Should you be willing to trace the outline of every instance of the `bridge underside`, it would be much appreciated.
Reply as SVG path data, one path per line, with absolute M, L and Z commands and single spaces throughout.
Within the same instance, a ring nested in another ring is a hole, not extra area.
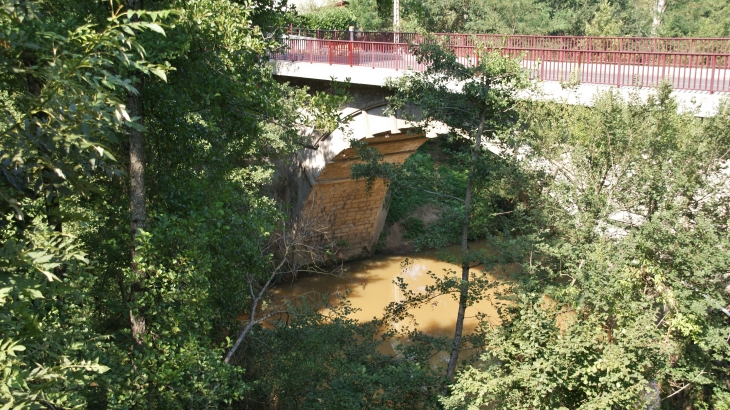
M 366 189 L 366 180 L 351 180 L 351 165 L 361 162 L 352 148 L 348 148 L 336 155 L 325 167 L 319 175 L 303 206 L 301 213 L 303 219 L 316 219 L 319 225 L 328 232 L 328 239 L 334 243 L 335 256 L 342 260 L 353 259 L 371 254 L 375 249 L 387 215 L 388 198 L 388 189 L 383 180 L 376 180 L 369 193 Z M 383 155 L 386 162 L 401 164 L 429 139 L 422 135 L 402 132 L 396 134 L 386 133 L 365 139 L 370 147 L 376 148 Z

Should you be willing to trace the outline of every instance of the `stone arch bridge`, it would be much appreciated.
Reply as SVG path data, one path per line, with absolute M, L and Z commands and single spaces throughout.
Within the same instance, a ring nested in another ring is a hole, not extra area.
M 331 240 L 340 241 L 347 245 L 339 254 L 342 260 L 372 253 L 384 224 L 388 209 L 388 188 L 380 181 L 375 184 L 370 195 L 366 195 L 364 181 L 353 181 L 350 177 L 350 166 L 358 160 L 350 147 L 349 138 L 364 139 L 385 156 L 386 161 L 402 163 L 436 132 L 422 136 L 407 132 L 411 125 L 397 116 L 389 117 L 383 112 L 388 90 L 383 87 L 387 79 L 425 68 L 409 54 L 405 43 L 381 43 L 369 41 L 343 41 L 291 35 L 286 40 L 290 48 L 273 56 L 272 69 L 276 77 L 295 86 L 307 86 L 313 90 L 327 90 L 331 78 L 350 78 L 353 101 L 342 112 L 355 118 L 345 133 L 338 131 L 312 142 L 315 149 L 304 149 L 299 152 L 296 164 L 286 164 L 287 192 L 285 200 L 291 203 L 295 216 L 326 218 Z M 557 38 L 533 37 L 535 44 L 517 51 L 531 50 L 523 59 L 523 66 L 539 69 L 536 79 L 542 92 L 519 94 L 519 98 L 564 102 L 570 104 L 590 106 L 596 92 L 612 89 L 626 97 L 636 92 L 643 99 L 653 92 L 647 87 L 634 87 L 635 83 L 655 85 L 662 79 L 672 81 L 681 110 L 688 110 L 701 117 L 716 115 L 719 100 L 730 91 L 730 57 L 727 39 L 708 40 L 707 46 L 720 47 L 721 56 L 700 53 L 704 58 L 687 59 L 685 53 L 670 50 L 653 40 L 641 39 L 612 39 L 621 43 L 632 44 L 644 51 L 637 51 L 622 44 L 617 52 L 601 39 L 573 38 L 578 42 L 569 46 L 549 43 Z M 564 87 L 560 80 L 563 72 L 569 72 L 577 67 L 581 82 L 577 87 Z M 523 41 L 525 36 L 518 36 L 509 41 Z M 467 37 L 456 34 L 454 38 L 466 41 Z M 689 51 L 693 52 L 692 39 L 688 39 Z M 662 55 L 663 61 L 648 57 Z M 529 48 L 548 40 L 536 49 Z M 599 56 L 614 56 L 607 60 Z
M 366 193 L 366 181 L 351 179 L 351 166 L 360 161 L 350 145 L 350 139 L 364 139 L 369 147 L 377 149 L 384 157 L 384 161 L 401 164 L 424 143 L 437 135 L 435 131 L 427 134 L 413 132 L 413 126 L 403 118 L 400 112 L 393 116 L 385 115 L 387 91 L 380 87 L 353 84 L 350 89 L 353 99 L 342 111 L 342 116 L 349 116 L 353 119 L 344 130 L 338 130 L 320 137 L 313 137 L 311 147 L 301 149 L 297 155 L 298 164 L 287 164 L 290 190 L 288 199 L 293 205 L 294 214 L 303 219 L 318 219 L 318 224 L 328 230 L 328 241 L 338 243 L 336 256 L 343 261 L 369 255 L 374 251 L 386 219 L 389 202 L 389 190 L 382 180 L 376 180 L 370 191 Z M 298 81 L 287 78 L 295 86 L 307 86 L 314 90 L 324 90 L 329 84 L 323 81 Z

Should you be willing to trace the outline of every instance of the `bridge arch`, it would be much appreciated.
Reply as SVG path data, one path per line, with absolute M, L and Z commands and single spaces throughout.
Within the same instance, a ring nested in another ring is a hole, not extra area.
M 366 140 L 368 146 L 377 149 L 387 162 L 402 164 L 427 140 L 436 136 L 435 132 L 425 134 L 416 132 L 407 120 L 384 114 L 385 103 L 378 103 L 361 109 L 351 107 L 342 111 L 343 116 L 352 116 L 352 122 L 343 130 L 338 130 L 328 135 L 313 139 L 311 148 L 300 151 L 299 159 L 310 189 L 306 192 L 300 192 L 300 198 L 306 198 L 300 206 L 300 219 L 318 219 L 318 225 L 327 230 L 329 242 L 337 243 L 336 258 L 346 260 L 366 256 L 374 252 L 388 212 L 388 188 L 382 180 L 376 180 L 370 192 L 366 194 L 366 182 L 351 180 L 351 165 L 361 162 L 350 145 L 350 139 Z

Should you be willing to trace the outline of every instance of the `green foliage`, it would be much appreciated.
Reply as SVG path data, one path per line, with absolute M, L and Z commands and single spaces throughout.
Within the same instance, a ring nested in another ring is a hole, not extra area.
M 392 342 L 388 340 L 375 342 L 380 332 L 378 321 L 360 323 L 346 317 L 349 310 L 347 303 L 331 308 L 328 315 L 313 313 L 305 306 L 291 310 L 299 319 L 289 322 L 280 322 L 273 330 L 257 329 L 250 340 L 242 359 L 255 373 L 247 375 L 256 386 L 248 400 L 250 405 L 268 402 L 273 399 L 281 409 L 301 408 L 322 409 L 340 408 L 345 409 L 387 409 L 438 408 L 435 392 L 440 379 L 428 365 L 428 357 L 406 354 L 389 355 L 379 352 L 379 345 Z
M 695 37 L 730 37 L 730 22 L 727 2 L 706 0 L 698 1 L 667 1 L 664 10 L 657 10 L 657 1 L 635 0 L 598 0 L 580 1 L 522 0 L 507 2 L 500 0 L 479 0 L 466 2 L 462 0 L 402 0 L 401 5 L 401 31 L 549 35 L 638 36 Z M 346 30 L 349 25 L 354 25 L 361 30 L 392 30 L 393 0 L 353 0 L 347 9 L 326 8 L 304 14 L 295 24 L 312 28 Z M 655 18 L 659 26 L 653 27 Z
M 498 0 L 481 0 L 465 2 L 460 0 L 432 1 L 409 0 L 401 2 L 402 26 L 407 30 L 434 32 L 489 33 L 541 35 L 585 35 L 586 23 L 594 19 L 596 15 L 611 17 L 610 25 L 612 30 L 604 34 L 644 36 L 651 32 L 652 2 L 625 0 L 614 1 L 608 6 L 611 12 L 606 12 L 603 2 L 598 0 L 582 1 L 524 0 L 509 2 Z
M 356 16 L 349 8 L 329 7 L 325 7 L 300 15 L 297 23 L 299 26 L 312 29 L 345 31 L 351 26 L 356 26 L 358 21 Z
M 388 10 L 384 10 L 381 6 L 382 1 L 372 0 L 351 0 L 348 9 L 356 18 L 356 26 L 358 30 L 369 31 L 386 30 L 392 25 L 392 4 Z
M 608 317 L 585 312 L 568 310 L 541 300 L 530 299 L 526 294 L 515 301 L 519 308 L 510 309 L 510 322 L 488 334 L 486 351 L 482 357 L 483 364 L 464 371 L 452 388 L 455 393 L 442 401 L 447 409 L 466 408 L 478 408 L 483 405 L 501 408 L 530 409 L 580 408 L 585 409 L 632 408 L 652 397 L 651 380 L 656 373 L 655 363 L 664 361 L 668 358 L 666 350 L 662 348 L 663 332 L 656 328 L 652 317 L 633 318 L 622 316 L 613 317 L 615 328 L 607 331 L 603 326 Z
M 623 21 L 615 16 L 611 6 L 608 0 L 604 0 L 597 9 L 592 20 L 586 24 L 585 34 L 588 36 L 604 36 L 613 37 L 618 36 L 622 33 L 623 25 Z
M 439 294 L 459 295 L 468 285 L 467 306 L 486 296 L 497 284 L 483 272 L 465 282 L 452 272 L 431 275 L 435 284 L 419 294 L 396 282 L 405 299 L 388 307 L 385 322 L 355 323 L 333 307 L 330 316 L 292 308 L 295 320 L 264 329 L 255 313 L 270 307 L 266 287 L 302 267 L 281 243 L 291 239 L 287 211 L 269 191 L 276 167 L 307 141 L 296 131 L 305 127 L 330 131 L 341 124 L 336 109 L 347 100 L 345 85 L 335 83 L 330 93 L 311 93 L 276 82 L 266 64 L 266 54 L 280 46 L 271 34 L 289 17 L 281 3 L 171 0 L 153 4 L 160 9 L 128 13 L 115 2 L 44 2 L 4 0 L 0 9 L 0 166 L 0 405 L 4 408 L 221 408 L 277 402 L 280 408 L 436 408 L 435 394 L 444 380 L 427 363 L 432 353 L 449 348 L 450 341 L 409 330 L 395 356 L 380 354 L 374 339 L 385 329 L 387 343 L 396 331 L 387 327 Z M 405 219 L 406 230 L 419 248 L 456 242 L 463 219 L 469 217 L 469 238 L 486 237 L 497 251 L 492 254 L 468 252 L 459 262 L 478 263 L 514 262 L 524 276 L 513 297 L 500 300 L 503 327 L 483 330 L 468 345 L 484 347 L 484 363 L 463 373 L 442 405 L 455 408 L 485 403 L 494 407 L 538 407 L 631 408 L 654 398 L 657 387 L 666 407 L 727 408 L 727 293 L 730 253 L 727 218 L 730 208 L 722 165 L 730 140 L 730 105 L 723 105 L 717 117 L 700 120 L 678 110 L 666 86 L 647 102 L 606 93 L 590 109 L 542 103 L 526 104 L 519 119 L 512 93 L 526 82 L 517 62 L 479 49 L 479 66 L 469 69 L 437 45 L 427 44 L 414 51 L 432 69 L 393 83 L 392 109 L 414 102 L 431 119 L 450 126 L 448 163 L 438 164 L 423 150 L 399 167 L 383 163 L 377 152 L 360 151 L 366 160 L 354 175 L 386 178 L 393 189 L 391 217 L 401 220 L 423 204 L 438 204 L 442 219 L 426 228 L 420 220 Z M 519 2 L 509 11 L 501 3 L 475 2 L 464 16 L 455 3 L 406 3 L 405 20 L 431 27 L 517 32 L 528 30 L 550 33 L 607 26 L 608 3 L 540 2 Z M 145 132 L 149 223 L 133 245 L 129 234 L 126 131 L 132 128 Z M 387 2 L 354 1 L 352 10 L 332 9 L 311 20 L 322 29 L 388 25 Z M 664 22 L 681 34 L 722 30 L 722 4 L 699 16 L 679 13 L 685 3 L 670 3 Z M 643 31 L 644 17 L 626 17 L 642 5 L 618 1 L 610 4 L 610 14 L 623 22 L 619 35 Z M 480 124 L 479 114 L 485 114 L 484 134 L 502 155 L 468 147 Z M 128 95 L 141 94 L 145 118 L 130 118 L 126 110 Z M 131 336 L 129 315 L 146 317 L 146 330 L 139 345 Z M 235 367 L 222 361 L 238 335 L 243 342 Z M 692 15 L 702 28 L 669 24 L 673 15 Z M 248 339 L 237 316 L 247 310 L 255 312 Z M 473 207 L 464 207 L 468 177 L 473 181 Z
M 416 30 L 424 30 L 430 32 L 457 32 L 519 34 L 523 33 L 538 34 L 548 34 L 560 30 L 564 23 L 559 19 L 552 19 L 550 9 L 546 4 L 531 0 L 522 0 L 510 3 L 492 0 L 487 0 L 471 2 L 455 1 L 419 1 L 412 0 L 402 2 L 404 26 Z
M 391 200 L 386 222 L 391 224 L 404 218 L 419 207 L 428 204 L 433 204 L 441 208 L 447 208 L 454 205 L 454 199 L 463 197 L 466 187 L 466 176 L 464 172 L 456 169 L 450 164 L 442 164 L 436 166 L 432 157 L 427 151 L 429 145 L 442 142 L 427 142 L 419 151 L 409 157 L 399 170 L 399 175 L 391 181 Z M 447 148 L 447 144 L 442 144 Z
M 426 230 L 424 223 L 422 220 L 414 217 L 410 217 L 403 221 L 403 226 L 406 232 L 402 237 L 407 240 L 416 238 L 424 234 Z
M 2 339 L 0 406 L 64 408 L 223 408 L 242 398 L 248 388 L 242 378 L 243 368 L 223 364 L 222 356 L 240 327 L 237 317 L 250 301 L 248 290 L 269 276 L 274 257 L 265 244 L 285 216 L 263 187 L 271 182 L 275 162 L 291 155 L 304 140 L 296 130 L 310 126 L 328 130 L 340 124 L 333 110 L 346 100 L 345 89 L 336 84 L 332 93 L 310 93 L 275 82 L 264 57 L 279 44 L 263 36 L 285 19 L 281 3 L 259 2 L 256 6 L 221 0 L 157 2 L 158 10 L 127 12 L 115 2 L 42 2 L 6 0 L 0 9 L 0 104 L 5 120 L 0 125 L 2 176 L 0 180 L 0 332 Z M 135 261 L 130 260 L 132 245 L 129 234 L 126 131 L 132 127 L 146 133 L 148 231 L 138 235 Z M 144 342 L 138 345 L 130 335 L 130 313 L 147 317 Z M 129 94 L 142 95 L 144 118 L 131 118 L 126 109 Z
M 534 102 L 524 105 L 522 131 L 502 135 L 504 153 L 522 152 L 504 157 L 526 173 L 524 199 L 521 219 L 515 220 L 510 235 L 492 236 L 501 253 L 509 250 L 525 274 L 515 296 L 506 298 L 507 308 L 502 310 L 502 326 L 486 334 L 485 366 L 467 369 L 453 387 L 453 396 L 442 401 L 447 408 L 473 408 L 479 405 L 516 408 L 633 408 L 661 398 L 669 408 L 707 408 L 720 405 L 726 396 L 727 318 L 720 308 L 726 305 L 726 275 L 730 262 L 730 240 L 726 228 L 729 197 L 722 173 L 728 139 L 728 107 L 723 105 L 718 116 L 702 120 L 689 113 L 680 114 L 666 84 L 644 103 L 637 95 L 626 100 L 610 92 L 597 96 L 592 109 Z
M 661 16 L 661 25 L 657 33 L 662 36 L 697 37 L 730 37 L 730 20 L 729 15 L 730 5 L 725 1 L 677 1 L 675 2 L 667 2 L 666 9 Z
M 460 231 L 462 219 L 463 221 L 464 210 L 463 203 L 457 203 L 453 200 L 451 206 L 443 209 L 440 214 L 438 220 L 430 224 L 424 232 L 415 238 L 414 244 L 416 249 L 436 249 L 459 243 L 461 234 Z
M 241 397 L 246 389 L 240 381 L 242 369 L 224 364 L 221 359 L 226 343 L 215 339 L 216 330 L 235 321 L 235 313 L 227 306 L 241 306 L 243 301 L 230 298 L 245 295 L 243 283 L 232 280 L 227 264 L 237 264 L 251 259 L 251 248 L 256 248 L 255 242 L 241 217 L 227 211 L 220 201 L 210 207 L 194 211 L 186 218 L 162 215 L 154 218 L 152 230 L 143 234 L 139 241 L 136 265 L 138 270 L 146 273 L 142 287 L 148 290 L 138 303 L 145 307 L 148 326 L 145 342 L 130 353 L 120 345 L 109 347 L 109 354 L 117 356 L 118 366 L 109 377 L 101 379 L 109 393 L 106 398 L 107 405 L 116 408 L 128 408 L 150 403 L 156 408 L 202 408 L 223 405 Z M 117 338 L 132 343 L 129 329 L 118 332 Z M 124 278 L 131 284 L 136 277 L 129 273 Z M 235 232 L 240 234 L 227 236 L 225 243 L 221 231 L 229 234 Z M 229 253 L 239 251 L 237 260 Z M 228 293 L 221 291 L 226 286 Z
M 3 39 L 8 44 L 3 49 L 2 75 L 6 77 L 13 93 L 12 112 L 6 113 L 7 122 L 1 136 L 3 144 L 2 161 L 5 172 L 2 182 L 2 216 L 14 213 L 17 220 L 25 220 L 25 199 L 45 198 L 50 201 L 59 196 L 83 195 L 94 187 L 91 181 L 96 174 L 118 175 L 110 150 L 123 126 L 133 125 L 119 96 L 119 92 L 136 92 L 130 81 L 122 75 L 109 73 L 109 67 L 119 63 L 124 69 L 133 69 L 165 79 L 167 67 L 146 62 L 144 50 L 131 33 L 135 30 L 147 30 L 164 33 L 156 19 L 165 17 L 168 13 L 136 13 L 152 21 L 130 22 L 130 15 L 112 14 L 106 27 L 99 31 L 89 24 L 76 27 L 64 36 L 51 32 L 41 31 L 44 23 L 38 20 L 36 5 L 30 3 L 28 9 L 5 1 L 2 16 Z M 23 61 L 23 53 L 34 54 L 32 62 Z M 23 90 L 25 79 L 31 84 Z
M 384 0 L 390 2 L 386 7 L 383 0 L 352 0 L 348 6 L 344 8 L 329 6 L 299 10 L 300 13 L 295 18 L 293 23 L 299 27 L 304 27 L 312 29 L 331 30 L 343 31 L 348 30 L 350 26 L 354 26 L 357 30 L 370 31 L 389 30 L 392 24 L 392 0 Z
M 93 298 L 85 292 L 94 282 L 92 262 L 72 229 L 61 233 L 62 224 L 83 223 L 83 216 L 60 204 L 89 199 L 100 188 L 100 180 L 120 174 L 113 152 L 123 127 L 138 127 L 126 112 L 123 95 L 137 92 L 125 74 L 132 70 L 165 78 L 169 66 L 147 62 L 145 51 L 134 32 L 152 32 L 156 35 L 165 34 L 160 22 L 169 12 L 139 12 L 137 21 L 131 21 L 132 13 L 108 12 L 100 25 L 85 24 L 71 18 L 65 21 L 50 20 L 41 4 L 34 2 L 4 1 L 0 10 L 0 39 L 4 45 L 0 50 L 0 75 L 3 79 L 3 118 L 0 158 L 3 174 L 0 183 L 0 234 L 2 245 L 0 261 L 0 285 L 3 300 L 0 304 L 1 332 L 13 347 L 3 354 L 3 383 L 2 404 L 16 408 L 43 405 L 47 407 L 80 407 L 84 402 L 87 385 L 110 368 L 99 364 L 101 354 L 95 341 L 101 337 L 86 321 Z

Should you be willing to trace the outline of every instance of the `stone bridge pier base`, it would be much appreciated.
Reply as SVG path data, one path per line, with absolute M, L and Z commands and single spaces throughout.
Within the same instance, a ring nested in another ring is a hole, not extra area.
M 365 180 L 351 180 L 351 165 L 361 162 L 352 148 L 347 148 L 334 157 L 319 174 L 301 210 L 301 218 L 316 219 L 318 225 L 327 230 L 329 239 L 335 245 L 333 250 L 337 259 L 345 260 L 368 256 L 373 253 L 386 220 L 389 190 L 384 181 L 379 179 L 374 182 L 370 190 L 367 189 Z M 365 139 L 370 147 L 377 149 L 383 155 L 386 162 L 401 164 L 421 146 L 428 139 L 422 135 L 403 132 L 392 134 L 388 132 Z

